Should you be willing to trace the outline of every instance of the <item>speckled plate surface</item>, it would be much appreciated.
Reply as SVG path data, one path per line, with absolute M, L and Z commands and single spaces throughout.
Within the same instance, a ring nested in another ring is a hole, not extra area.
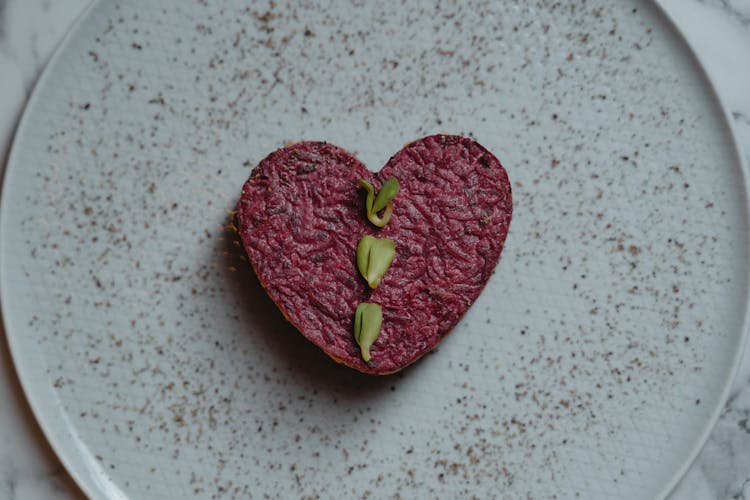
M 693 457 L 720 408 L 742 343 L 747 299 L 748 217 L 744 172 L 722 107 L 684 42 L 652 3 L 639 1 L 569 3 L 512 1 L 418 7 L 392 2 L 334 2 L 324 8 L 223 2 L 143 1 L 95 4 L 55 57 L 36 90 L 18 132 L 3 186 L 0 245 L 3 318 L 19 374 L 32 406 L 55 450 L 87 493 L 101 498 L 274 497 L 414 497 L 647 498 L 665 495 Z M 486 290 L 438 351 L 397 376 L 372 378 L 337 365 L 292 330 L 260 288 L 231 229 L 231 211 L 252 165 L 289 140 L 324 139 L 349 149 L 375 169 L 406 142 L 438 131 L 472 136 L 500 157 L 512 180 L 516 213 L 501 261 Z

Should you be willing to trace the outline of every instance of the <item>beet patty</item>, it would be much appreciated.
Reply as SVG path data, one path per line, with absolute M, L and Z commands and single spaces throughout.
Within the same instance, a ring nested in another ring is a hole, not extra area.
M 435 134 L 411 143 L 393 156 L 379 173 L 372 173 L 348 151 L 324 142 L 300 142 L 276 151 L 261 161 L 243 187 L 238 207 L 239 231 L 250 261 L 263 286 L 282 312 L 302 334 L 336 360 L 365 373 L 383 374 L 401 370 L 435 347 L 451 329 L 482 291 L 500 256 L 512 216 L 511 188 L 506 172 L 495 156 L 470 138 Z M 354 259 L 358 242 L 365 233 L 395 241 L 396 256 L 378 287 L 372 291 L 359 273 Z M 362 177 L 378 189 L 390 177 L 398 178 L 401 188 L 393 203 L 393 216 L 382 230 L 371 225 L 364 215 L 365 192 L 356 183 Z M 365 364 L 352 334 L 355 309 L 362 301 L 380 304 L 383 312 L 382 330 L 371 350 L 372 360 Z

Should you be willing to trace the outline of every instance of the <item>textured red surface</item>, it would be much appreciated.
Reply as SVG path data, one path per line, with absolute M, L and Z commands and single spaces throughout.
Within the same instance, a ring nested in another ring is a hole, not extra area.
M 238 207 L 239 232 L 257 275 L 274 302 L 301 333 L 331 356 L 353 368 L 368 373 L 382 374 L 400 370 L 434 348 L 457 322 L 483 289 L 500 256 L 512 216 L 511 185 L 499 160 L 472 139 L 435 134 L 409 144 L 392 157 L 380 173 L 373 173 L 344 149 L 322 142 L 301 142 L 276 151 L 259 163 L 244 186 Z M 369 290 L 356 269 L 355 253 L 358 240 L 365 234 L 391 238 L 396 244 L 396 257 L 377 290 Z M 385 179 L 396 176 L 401 184 L 390 223 L 381 230 L 369 224 L 364 216 L 364 190 L 358 187 L 356 178 L 365 178 L 378 189 Z M 354 311 L 363 300 L 382 305 L 384 318 L 381 333 L 371 350 L 372 361 L 365 364 L 352 335 Z

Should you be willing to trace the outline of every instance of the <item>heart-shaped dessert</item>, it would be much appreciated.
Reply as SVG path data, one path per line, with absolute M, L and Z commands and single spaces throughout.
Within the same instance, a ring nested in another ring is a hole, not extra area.
M 400 370 L 430 351 L 443 339 L 479 295 L 497 264 L 512 216 L 511 188 L 506 172 L 495 156 L 470 138 L 435 134 L 410 143 L 392 157 L 380 172 L 374 174 L 346 150 L 323 142 L 300 142 L 274 152 L 259 163 L 243 187 L 238 207 L 239 233 L 258 278 L 282 313 L 304 336 L 336 360 L 364 373 L 385 374 Z M 367 234 L 395 241 L 395 257 L 376 289 L 371 289 L 358 271 L 355 257 L 360 239 Z M 400 184 L 389 223 L 378 229 L 365 218 L 365 192 L 357 181 L 364 178 L 378 190 L 386 179 L 395 177 Z M 382 308 L 382 328 L 370 350 L 371 361 L 365 362 L 353 334 L 355 312 L 361 303 L 375 303 Z

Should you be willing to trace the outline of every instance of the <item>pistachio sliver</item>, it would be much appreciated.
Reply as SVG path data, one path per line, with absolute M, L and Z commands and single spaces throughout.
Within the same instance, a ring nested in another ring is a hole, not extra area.
M 373 289 L 377 287 L 390 266 L 395 255 L 395 243 L 391 240 L 386 238 L 380 239 L 367 235 L 361 238 L 357 248 L 356 256 L 357 266 L 360 273 L 367 281 L 369 286 Z
M 398 180 L 394 177 L 385 181 L 377 195 L 372 206 L 372 212 L 377 213 L 384 209 L 394 199 L 398 192 L 400 187 Z
M 363 360 L 368 363 L 371 359 L 370 348 L 377 339 L 380 333 L 383 317 L 381 308 L 378 304 L 368 303 L 359 304 L 355 313 L 354 337 L 360 348 Z

